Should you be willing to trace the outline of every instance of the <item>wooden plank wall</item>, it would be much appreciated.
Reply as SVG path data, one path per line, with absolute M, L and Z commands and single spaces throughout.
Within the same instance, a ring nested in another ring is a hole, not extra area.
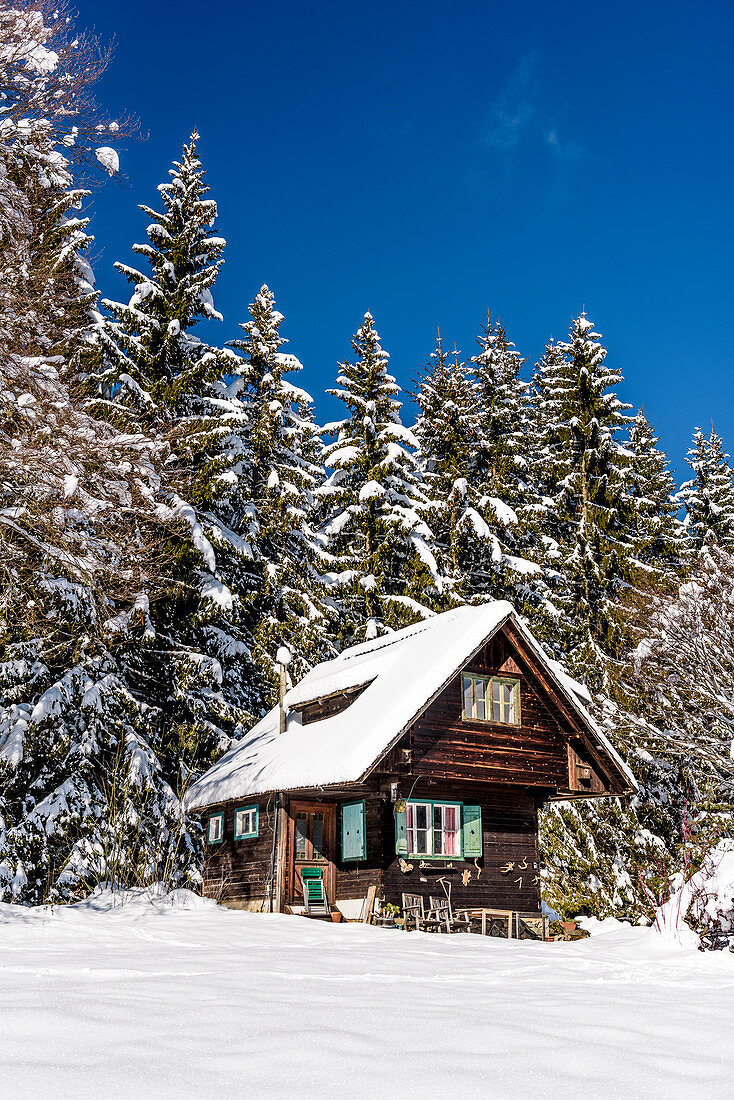
M 211 806 L 201 815 L 205 826 L 210 815 L 224 810 L 224 841 L 218 845 L 205 845 L 204 872 L 204 894 L 224 902 L 259 903 L 264 896 L 269 875 L 275 812 L 275 796 L 268 798 L 250 799 Z M 363 897 L 370 885 L 382 886 L 383 840 L 380 831 L 385 796 L 380 794 L 377 782 L 366 785 L 356 785 L 330 790 L 328 796 L 315 792 L 292 792 L 292 800 L 337 805 L 336 842 L 333 858 L 336 872 L 336 900 Z M 340 858 L 341 802 L 355 800 L 365 798 L 367 860 L 342 862 Z M 260 812 L 260 836 L 252 839 L 234 840 L 234 812 L 243 805 L 259 804 Z M 302 900 L 294 897 L 297 904 Z
M 266 884 L 269 875 L 275 815 L 275 795 L 261 799 L 253 798 L 208 807 L 201 817 L 205 826 L 211 814 L 224 810 L 224 841 L 216 845 L 205 844 L 204 855 L 204 877 L 203 892 L 207 896 L 223 902 L 235 900 L 244 903 L 258 903 L 263 898 Z M 259 805 L 259 837 L 234 841 L 234 809 L 255 804 Z
M 416 775 L 468 781 L 484 780 L 488 782 L 535 786 L 542 789 L 566 788 L 568 783 L 568 756 L 561 717 L 551 709 L 534 688 L 528 671 L 502 636 L 489 642 L 467 667 L 468 671 L 519 676 L 520 682 L 522 725 L 512 726 L 497 723 L 465 721 L 462 717 L 461 676 L 457 675 L 442 693 L 414 724 L 406 741 L 411 753 L 410 770 Z M 396 748 L 390 763 L 399 771 L 399 756 Z
M 451 901 L 459 907 L 487 907 L 534 912 L 540 910 L 540 876 L 537 831 L 537 811 L 534 793 L 507 786 L 490 788 L 483 784 L 426 783 L 417 782 L 412 792 L 411 798 L 458 800 L 482 806 L 483 858 L 476 860 L 449 859 L 425 862 L 422 868 L 418 859 L 401 859 L 395 855 L 393 805 L 388 801 L 383 803 L 384 871 L 384 894 L 387 901 L 400 905 L 402 892 L 443 897 L 440 877 L 451 882 Z M 406 864 L 414 868 L 407 873 L 402 868 Z M 464 883 L 464 872 L 468 872 L 468 879 Z M 503 872 L 510 863 L 514 867 Z
M 569 744 L 568 748 L 569 770 L 569 788 L 571 792 L 578 792 L 582 794 L 603 794 L 609 790 L 610 782 L 607 778 L 602 776 L 589 755 L 579 746 L 573 747 Z
M 442 887 L 437 881 L 441 876 L 452 882 L 452 902 L 460 906 L 484 906 L 535 912 L 539 907 L 539 880 L 535 797 L 526 790 L 477 784 L 415 781 L 412 797 L 445 798 L 482 806 L 484 853 L 482 859 L 426 861 L 426 867 L 420 868 L 418 859 L 403 861 L 414 869 L 405 874 L 395 853 L 393 804 L 376 779 L 358 788 L 347 788 L 332 800 L 339 802 L 365 797 L 367 857 L 364 861 L 342 863 L 339 857 L 340 812 L 337 808 L 336 901 L 364 897 L 372 884 L 386 900 L 400 905 L 402 892 L 442 896 Z M 205 847 L 204 894 L 217 900 L 258 908 L 263 898 L 269 873 L 275 800 L 260 799 L 260 835 L 254 839 L 233 840 L 235 802 L 209 808 L 203 816 L 205 824 L 209 814 L 225 810 L 225 840 L 220 844 Z M 510 862 L 515 866 L 505 874 L 502 869 Z M 305 791 L 297 796 L 298 801 L 308 797 Z M 463 880 L 463 871 L 469 872 L 466 884 Z

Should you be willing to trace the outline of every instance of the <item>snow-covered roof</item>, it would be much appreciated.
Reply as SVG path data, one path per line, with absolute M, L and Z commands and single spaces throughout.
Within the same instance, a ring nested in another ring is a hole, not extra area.
M 512 619 L 544 665 L 559 690 L 634 786 L 634 777 L 587 712 L 582 701 L 589 694 L 548 657 L 508 602 L 497 601 L 476 606 L 464 606 L 432 617 L 413 626 L 345 650 L 337 659 L 320 664 L 286 693 L 287 729 L 280 735 L 278 706 L 243 736 L 189 791 L 185 802 L 190 809 L 275 791 L 328 786 L 359 781 L 418 715 L 504 622 Z M 357 688 L 363 689 L 343 711 L 302 726 L 299 709 L 308 703 Z

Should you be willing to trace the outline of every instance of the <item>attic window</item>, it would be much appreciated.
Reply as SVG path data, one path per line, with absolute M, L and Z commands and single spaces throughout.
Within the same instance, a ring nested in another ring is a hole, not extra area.
M 338 693 L 334 693 L 330 695 L 304 703 L 300 708 L 302 725 L 307 725 L 341 713 L 354 703 L 368 685 L 362 684 L 355 688 L 350 688 Z
M 515 725 L 520 725 L 520 680 L 515 678 L 494 676 L 488 677 L 466 672 L 462 677 L 462 716 L 465 721 L 482 721 Z

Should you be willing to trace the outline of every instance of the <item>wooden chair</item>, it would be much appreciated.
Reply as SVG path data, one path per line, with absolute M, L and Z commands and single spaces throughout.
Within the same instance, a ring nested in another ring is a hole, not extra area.
M 431 907 L 425 912 L 423 896 L 402 893 L 402 909 L 406 928 L 413 924 L 416 930 L 446 932 L 450 931 L 448 912 L 437 912 Z
M 419 931 L 421 927 L 421 923 L 424 919 L 424 905 L 422 896 L 402 893 L 402 910 L 406 929 L 412 925 Z
M 323 878 L 323 869 L 316 867 L 303 867 L 300 872 L 303 892 L 305 915 L 310 917 L 315 916 L 329 916 L 331 911 L 326 894 Z
M 451 905 L 450 898 L 429 897 L 430 913 L 434 914 L 441 920 L 445 921 L 447 925 L 446 930 L 450 932 L 471 931 L 471 919 L 466 911 L 458 911 L 454 912 Z

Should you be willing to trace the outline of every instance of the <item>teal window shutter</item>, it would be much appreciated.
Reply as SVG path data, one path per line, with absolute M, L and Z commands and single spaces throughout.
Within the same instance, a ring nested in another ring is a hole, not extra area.
M 482 829 L 481 806 L 463 805 L 463 822 L 462 833 L 464 857 L 469 858 L 481 857 L 483 853 L 483 838 Z
M 407 856 L 408 852 L 407 827 L 407 806 L 401 812 L 395 811 L 395 850 L 397 855 Z
M 364 799 L 356 802 L 342 804 L 341 857 L 343 861 L 366 859 L 365 814 L 365 804 Z

